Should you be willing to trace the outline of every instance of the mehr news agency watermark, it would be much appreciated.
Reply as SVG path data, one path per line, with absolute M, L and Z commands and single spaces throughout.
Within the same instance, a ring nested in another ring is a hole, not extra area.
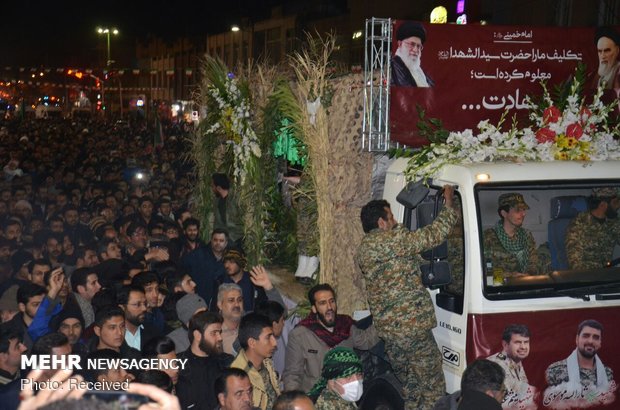
M 124 358 L 118 359 L 100 358 L 84 359 L 86 370 L 118 370 L 123 369 L 129 372 L 137 370 L 183 370 L 188 359 L 162 359 L 154 358 L 132 359 Z M 28 356 L 22 355 L 21 360 L 21 370 L 83 370 L 82 358 L 78 355 L 34 355 Z M 69 389 L 106 390 L 127 390 L 130 381 L 117 382 L 101 381 L 87 381 L 70 378 L 69 383 Z M 50 380 L 40 381 L 26 378 L 21 380 L 21 389 L 32 388 L 38 390 L 44 389 L 57 390 L 61 388 L 62 382 Z

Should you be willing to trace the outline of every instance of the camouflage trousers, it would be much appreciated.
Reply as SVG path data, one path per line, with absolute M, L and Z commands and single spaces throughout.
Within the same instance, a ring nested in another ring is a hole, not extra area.
M 296 202 L 295 206 L 297 213 L 297 227 L 298 255 L 315 256 L 319 254 L 319 239 L 317 221 L 318 217 L 317 210 L 317 204 L 312 192 L 298 192 L 296 195 Z
M 432 409 L 436 401 L 445 394 L 446 389 L 442 366 L 442 359 L 432 332 L 428 331 L 425 335 L 413 339 L 409 337 L 391 338 L 386 341 L 386 351 L 396 375 L 403 386 L 403 395 L 405 399 L 405 410 L 417 410 Z

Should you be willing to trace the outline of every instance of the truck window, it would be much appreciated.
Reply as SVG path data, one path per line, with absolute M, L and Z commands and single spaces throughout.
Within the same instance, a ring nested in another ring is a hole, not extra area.
M 533 297 L 555 296 L 588 297 L 593 294 L 602 296 L 620 292 L 620 246 L 620 220 L 617 216 L 620 201 L 618 197 L 620 181 L 582 181 L 570 183 L 563 181 L 546 181 L 540 184 L 480 184 L 475 187 L 475 194 L 480 236 L 480 270 L 486 297 L 490 299 L 515 299 Z

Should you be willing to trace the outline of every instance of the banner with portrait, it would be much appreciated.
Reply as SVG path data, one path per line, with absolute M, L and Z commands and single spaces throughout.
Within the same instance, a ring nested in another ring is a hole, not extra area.
M 572 78 L 578 63 L 586 64 L 591 82 L 596 75 L 599 63 L 595 38 L 595 28 L 571 28 L 469 25 L 437 25 L 402 20 L 394 22 L 391 63 L 390 110 L 390 131 L 392 140 L 414 147 L 428 143 L 419 135 L 417 124 L 419 120 L 418 107 L 424 110 L 427 118 L 439 118 L 447 130 L 474 129 L 482 119 L 496 123 L 505 111 L 522 119 L 527 118 L 526 95 L 542 95 L 541 81 L 547 82 L 549 89 Z
M 583 410 L 618 409 L 616 380 L 620 363 L 620 357 L 617 353 L 620 330 L 616 325 L 619 308 L 610 306 L 586 309 L 567 309 L 560 312 L 556 310 L 474 315 L 468 315 L 468 335 L 472 335 L 467 344 L 467 363 L 484 358 L 498 363 L 505 371 L 506 396 L 501 406 L 507 410 Z M 594 358 L 594 368 L 582 368 L 573 359 L 579 351 L 580 356 Z M 528 334 L 518 333 L 520 327 L 526 327 Z M 521 361 L 517 364 L 510 356 L 520 357 Z M 509 342 L 503 339 L 508 334 Z

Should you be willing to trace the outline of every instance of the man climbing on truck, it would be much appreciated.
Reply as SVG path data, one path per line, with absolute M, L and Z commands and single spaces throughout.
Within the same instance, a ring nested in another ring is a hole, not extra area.
M 397 376 L 402 384 L 407 409 L 430 409 L 445 392 L 445 382 L 442 371 L 442 358 L 432 333 L 437 324 L 432 301 L 422 282 L 420 274 L 420 253 L 441 244 L 455 225 L 458 217 L 453 207 L 454 187 L 446 185 L 443 191 L 445 206 L 432 224 L 412 232 L 405 227 L 396 223 L 388 202 L 384 200 L 372 200 L 362 208 L 361 217 L 363 228 L 366 233 L 356 255 L 356 260 L 364 275 L 369 304 L 379 335 L 384 339 L 386 351 Z

